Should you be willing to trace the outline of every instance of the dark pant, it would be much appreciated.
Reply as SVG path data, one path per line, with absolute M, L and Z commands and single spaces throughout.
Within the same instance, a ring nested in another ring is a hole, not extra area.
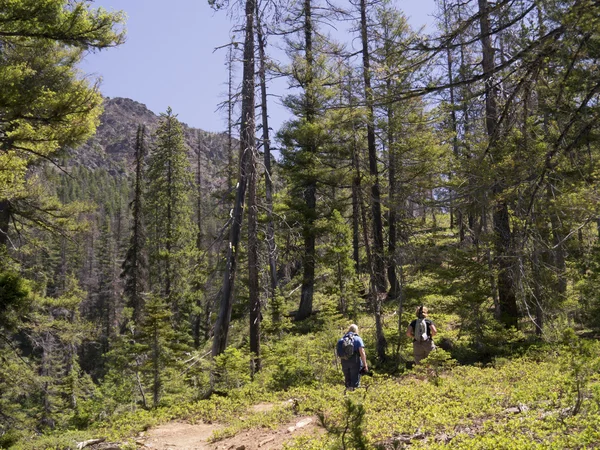
M 341 360 L 342 370 L 344 375 L 345 383 L 346 388 L 355 388 L 359 387 L 360 383 L 360 371 L 362 363 L 359 358 L 353 357 L 347 360 Z

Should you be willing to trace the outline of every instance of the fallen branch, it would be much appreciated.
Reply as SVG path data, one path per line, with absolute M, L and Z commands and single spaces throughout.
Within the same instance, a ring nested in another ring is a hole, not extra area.
M 104 442 L 107 439 L 105 438 L 101 438 L 97 439 L 92 439 L 77 443 L 77 449 L 79 449 L 79 450 L 89 446 L 92 445 Z

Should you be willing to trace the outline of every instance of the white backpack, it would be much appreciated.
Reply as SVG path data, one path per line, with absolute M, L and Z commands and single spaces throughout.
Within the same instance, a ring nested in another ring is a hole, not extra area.
M 427 332 L 427 325 L 425 319 L 426 318 L 420 318 L 416 320 L 416 321 L 414 333 L 414 339 L 418 342 L 424 342 L 428 340 L 429 338 Z

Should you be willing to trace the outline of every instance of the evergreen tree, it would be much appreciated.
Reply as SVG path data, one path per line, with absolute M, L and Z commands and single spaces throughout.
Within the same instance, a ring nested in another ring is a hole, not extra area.
M 293 62 L 290 71 L 290 86 L 300 87 L 300 93 L 287 96 L 283 103 L 291 110 L 295 117 L 284 125 L 280 133 L 284 148 L 282 152 L 284 158 L 283 165 L 290 187 L 290 207 L 298 216 L 304 242 L 302 257 L 302 268 L 303 272 L 300 305 L 296 316 L 296 320 L 304 320 L 312 314 L 315 283 L 315 250 L 317 237 L 315 223 L 318 218 L 317 194 L 321 170 L 326 169 L 319 160 L 326 151 L 325 144 L 334 138 L 328 134 L 327 122 L 323 119 L 327 105 L 334 100 L 329 84 L 330 77 L 336 78 L 337 73 L 333 66 L 334 62 L 328 59 L 326 55 L 337 50 L 323 35 L 317 33 L 319 14 L 313 15 L 313 0 L 306 0 L 290 14 L 290 26 L 298 30 L 299 35 L 297 41 L 288 36 L 288 51 Z M 298 28 L 299 20 L 303 27 Z
M 123 263 L 121 276 L 124 280 L 124 294 L 128 299 L 127 306 L 132 309 L 132 318 L 135 325 L 139 325 L 143 314 L 144 304 L 144 294 L 147 288 L 147 277 L 148 265 L 146 249 L 146 233 L 144 217 L 144 190 L 145 180 L 144 171 L 146 154 L 145 137 L 145 127 L 140 125 L 137 131 L 134 162 L 135 166 L 133 193 L 134 197 L 130 205 L 133 218 L 129 246 Z
M 272 160 L 268 108 L 267 67 L 268 62 L 266 53 L 267 39 L 263 17 L 264 13 L 261 9 L 259 2 L 257 2 L 256 11 L 256 20 L 257 40 L 259 55 L 259 66 L 258 73 L 260 82 L 262 131 L 262 147 L 264 158 L 265 190 L 265 205 L 267 209 L 267 226 L 266 235 L 270 281 L 270 299 L 274 301 L 278 285 L 277 266 L 277 252 L 275 244 L 275 230 L 273 214 L 273 179 Z M 274 320 L 277 321 L 281 319 L 275 315 Z
M 318 248 L 320 257 L 320 262 L 325 268 L 324 272 L 328 275 L 326 279 L 330 281 L 324 292 L 338 298 L 338 309 L 343 315 L 347 315 L 355 305 L 353 301 L 356 295 L 354 291 L 356 274 L 354 270 L 352 258 L 352 231 L 338 210 L 334 210 L 330 217 L 320 220 L 319 226 L 325 236 Z M 351 312 L 355 314 L 356 310 Z
M 386 291 L 386 284 L 384 254 L 383 229 L 381 206 L 381 194 L 379 177 L 378 158 L 375 136 L 375 126 L 374 97 L 372 83 L 370 42 L 371 32 L 367 19 L 367 0 L 360 0 L 359 8 L 360 20 L 360 35 L 362 51 L 362 69 L 364 88 L 364 96 L 366 111 L 366 123 L 369 170 L 371 181 L 372 220 L 373 234 L 373 267 L 376 285 L 375 289 L 378 294 Z M 381 360 L 385 357 L 383 348 L 379 350 Z
M 182 127 L 170 108 L 161 117 L 161 121 L 156 133 L 156 144 L 149 156 L 147 178 L 146 211 L 144 215 L 147 221 L 150 285 L 152 292 L 165 297 L 171 309 L 176 324 L 183 325 L 182 321 L 188 320 L 191 312 L 187 294 L 189 289 L 190 261 L 193 256 L 194 240 L 197 234 L 192 219 L 193 177 L 186 149 L 184 145 Z
M 101 227 L 99 241 L 97 249 L 98 273 L 98 280 L 96 289 L 94 306 L 92 310 L 97 321 L 99 338 L 101 343 L 102 351 L 104 353 L 109 351 L 111 342 L 117 333 L 121 307 L 120 302 L 120 287 L 117 262 L 118 254 L 115 241 L 112 234 L 110 216 L 105 219 Z
M 69 278 L 65 292 L 58 298 L 42 297 L 31 315 L 31 320 L 26 327 L 26 335 L 35 353 L 39 355 L 38 365 L 40 377 L 35 379 L 37 385 L 34 392 L 38 402 L 39 426 L 46 427 L 65 426 L 68 420 L 75 412 L 79 399 L 88 397 L 94 392 L 90 377 L 80 373 L 77 350 L 83 340 L 90 337 L 90 326 L 82 320 L 79 313 L 80 305 L 85 293 L 79 289 L 74 278 Z
M 141 345 L 137 349 L 137 356 L 142 362 L 139 368 L 146 386 L 150 386 L 152 394 L 153 406 L 158 407 L 168 379 L 168 369 L 174 369 L 176 364 L 175 351 L 182 349 L 177 346 L 177 336 L 171 325 L 173 319 L 171 309 L 167 303 L 160 297 L 156 295 L 151 295 L 146 305 L 146 312 L 140 332 L 139 340 Z
M 25 176 L 29 167 L 40 161 L 51 158 L 62 148 L 75 146 L 85 141 L 94 131 L 100 111 L 101 97 L 96 88 L 77 75 L 77 65 L 86 50 L 100 49 L 122 43 L 124 35 L 113 28 L 122 21 L 122 14 L 91 9 L 87 2 L 62 0 L 21 0 L 4 3 L 0 9 L 0 93 L 0 107 L 2 111 L 2 131 L 0 138 L 0 199 L 0 246 L 7 243 L 10 219 L 22 209 L 30 195 Z

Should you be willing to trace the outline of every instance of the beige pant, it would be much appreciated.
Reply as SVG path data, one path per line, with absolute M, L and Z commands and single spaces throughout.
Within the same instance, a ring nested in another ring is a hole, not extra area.
M 413 341 L 413 347 L 415 364 L 419 364 L 421 360 L 426 358 L 430 353 L 430 352 L 436 348 L 432 340 L 431 339 L 427 341 L 421 342 Z

